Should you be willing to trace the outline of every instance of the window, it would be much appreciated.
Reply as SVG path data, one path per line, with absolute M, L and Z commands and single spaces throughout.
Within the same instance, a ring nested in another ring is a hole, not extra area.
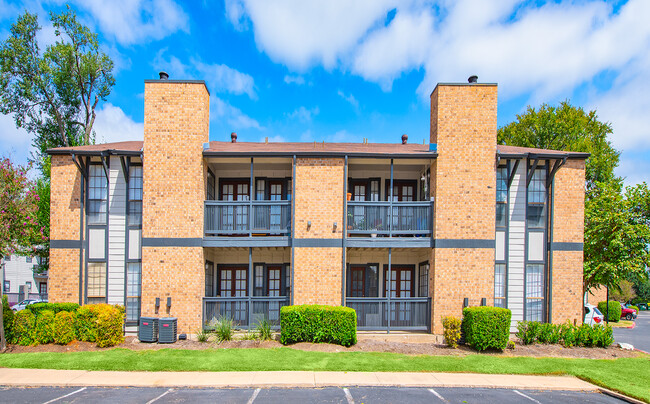
M 206 261 L 205 266 L 205 296 L 208 297 L 214 296 L 214 264 L 210 261 Z
M 4 283 L 4 293 L 10 293 L 10 282 L 9 280 L 5 280 Z
M 10 255 L 8 255 L 4 257 L 4 259 L 6 262 L 11 261 L 11 257 L 13 256 Z
M 507 223 L 507 199 L 508 195 L 507 182 L 507 167 L 498 167 L 497 170 L 496 202 L 496 228 L 505 228 Z
M 495 268 L 494 295 L 494 306 L 499 307 L 506 308 L 506 298 L 505 294 L 506 284 L 506 264 L 496 264 Z
M 527 219 L 529 228 L 545 228 L 546 222 L 546 168 L 541 169 L 536 169 L 528 187 L 528 200 Z
M 103 167 L 103 166 L 95 164 L 89 166 L 88 189 L 88 204 L 87 209 L 88 215 L 88 224 L 106 224 L 107 202 L 107 181 Z
M 211 170 L 209 169 L 208 168 L 207 177 L 207 195 L 206 195 L 208 200 L 214 200 L 215 198 L 215 177 Z
M 257 181 L 256 179 L 256 195 L 255 199 L 258 200 L 265 200 L 266 192 L 266 181 L 262 179 L 258 179 Z
M 290 264 L 285 264 L 285 280 L 286 278 L 285 287 L 285 296 L 290 296 L 291 292 L 291 273 Z
M 419 297 L 424 297 L 428 296 L 429 290 L 429 262 L 424 262 L 419 265 Z
M 142 166 L 130 166 L 128 201 L 129 211 L 129 218 L 128 216 L 129 225 L 141 225 L 142 221 L 142 205 L 143 185 Z
M 27 258 L 26 256 L 26 263 L 32 263 L 32 257 L 28 256 Z
M 264 280 L 264 264 L 256 264 L 254 268 L 254 296 L 264 296 L 265 293 L 264 288 L 265 283 Z
M 26 284 L 28 292 L 31 292 L 32 288 L 32 283 L 31 281 L 27 281 Z
M 39 285 L 39 294 L 42 296 L 47 295 L 47 282 L 40 282 Z
M 380 199 L 380 191 L 379 189 L 380 183 L 378 179 L 374 179 L 376 180 L 370 180 L 370 201 L 379 201 Z
M 138 321 L 140 313 L 141 282 L 141 263 L 137 262 L 131 262 L 127 264 L 127 286 L 126 309 L 126 321 Z
M 106 303 L 106 263 L 102 263 L 88 262 L 87 299 L 89 304 L 100 303 Z
M 526 283 L 526 296 L 525 319 L 528 321 L 543 321 L 544 284 L 544 264 L 528 264 L 526 267 L 526 275 L 525 279 Z

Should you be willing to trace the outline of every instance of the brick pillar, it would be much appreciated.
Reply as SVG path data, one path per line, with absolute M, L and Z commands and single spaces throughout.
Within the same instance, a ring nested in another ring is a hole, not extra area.
M 340 158 L 298 158 L 296 162 L 295 177 L 295 209 L 293 217 L 293 225 L 295 230 L 293 266 L 294 274 L 294 304 L 317 304 L 340 305 L 342 296 L 342 239 L 346 225 L 343 221 L 344 160 Z M 335 221 L 337 225 L 336 230 L 332 227 Z
M 564 248 L 556 248 L 551 252 L 552 264 L 552 305 L 551 319 L 553 323 L 562 323 L 567 320 L 581 324 L 583 317 L 583 253 L 582 248 L 584 230 L 585 166 L 585 160 L 568 160 L 565 165 L 560 168 L 554 177 L 553 206 L 553 245 L 559 246 L 564 244 Z M 606 288 L 601 289 L 606 295 Z M 591 301 L 596 300 L 590 297 Z
M 202 298 L 204 291 L 204 256 L 202 247 L 205 188 L 202 146 L 209 138 L 209 94 L 204 83 L 195 81 L 149 80 L 145 82 L 145 111 L 144 134 L 142 266 L 142 316 L 169 316 L 178 317 L 179 332 L 194 332 L 201 326 Z M 161 299 L 160 311 L 156 314 L 154 304 L 156 296 Z M 166 302 L 168 297 L 172 298 L 171 310 L 167 311 Z
M 80 197 L 81 175 L 70 155 L 52 155 L 51 161 L 50 236 L 51 241 L 50 258 L 50 265 L 48 275 L 49 302 L 79 302 L 79 248 L 77 244 L 80 239 Z
M 493 84 L 438 84 L 431 95 L 431 143 L 437 143 L 438 158 L 433 165 L 432 195 L 435 199 L 435 222 L 434 235 L 436 242 L 431 259 L 430 290 L 432 298 L 432 332 L 438 334 L 442 333 L 441 316 L 453 315 L 461 317 L 463 298 L 468 297 L 470 305 L 479 305 L 482 298 L 486 298 L 488 306 L 493 304 L 496 178 L 497 102 L 497 86 Z

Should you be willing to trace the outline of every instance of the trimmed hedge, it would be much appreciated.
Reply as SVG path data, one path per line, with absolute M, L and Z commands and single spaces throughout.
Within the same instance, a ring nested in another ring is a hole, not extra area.
M 76 338 L 80 341 L 95 342 L 97 337 L 97 305 L 87 305 L 79 308 L 76 312 L 75 322 Z
M 62 345 L 66 345 L 75 340 L 75 312 L 70 312 L 62 311 L 56 314 L 53 325 L 54 333 L 54 342 Z
M 76 312 L 80 306 L 76 303 L 34 303 L 34 304 L 27 306 L 26 309 L 30 310 L 34 315 L 38 316 L 41 311 L 46 310 L 51 310 L 56 314 L 62 311 L 71 312 Z
M 461 337 L 461 330 L 462 322 L 459 318 L 452 316 L 442 317 L 443 333 L 445 342 L 449 347 L 456 348 L 458 347 L 458 343 Z
M 26 346 L 34 344 L 33 333 L 35 322 L 35 317 L 33 313 L 25 310 L 20 310 L 22 311 L 17 312 L 15 317 L 13 326 L 14 342 L 20 345 Z
M 36 318 L 35 325 L 33 331 L 33 338 L 35 343 L 40 344 L 46 344 L 50 343 L 54 341 L 54 325 L 55 313 L 51 310 L 42 310 Z
M 13 329 L 15 314 L 10 308 L 8 303 L 8 299 L 6 295 L 3 295 L 2 298 L 3 322 L 3 326 L 5 334 L 5 338 L 8 343 L 13 343 Z
M 591 347 L 595 346 L 602 347 L 607 347 L 614 343 L 613 332 L 612 327 L 599 324 L 592 327 L 586 324 L 575 326 L 568 321 L 561 325 L 557 325 L 545 323 L 521 321 L 517 324 L 518 331 L 516 335 L 521 341 L 525 345 L 537 343 L 560 343 L 567 347 L 578 346 Z
M 511 319 L 511 312 L 509 309 L 485 306 L 478 307 L 468 307 L 463 309 L 463 324 L 462 326 L 465 337 L 466 343 L 478 351 L 482 351 L 488 349 L 495 349 L 502 350 L 506 348 L 509 337 L 509 331 Z
M 124 342 L 123 328 L 124 312 L 119 308 L 111 306 L 107 304 L 99 304 L 95 311 L 96 315 L 95 325 L 96 324 L 95 336 L 98 347 L 110 347 Z
M 295 305 L 282 307 L 280 312 L 281 334 L 280 342 L 284 345 L 299 342 L 323 342 L 349 346 L 357 343 L 356 330 L 357 318 L 355 309 L 346 307 L 318 305 Z
M 613 300 L 609 300 L 609 313 L 607 313 L 607 301 L 599 302 L 597 306 L 599 310 L 603 315 L 608 317 L 609 321 L 616 322 L 620 321 L 621 316 L 622 312 L 621 304 L 617 301 Z

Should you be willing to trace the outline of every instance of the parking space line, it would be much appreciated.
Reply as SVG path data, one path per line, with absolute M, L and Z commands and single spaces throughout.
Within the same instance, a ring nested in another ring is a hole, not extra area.
M 43 404 L 49 404 L 59 400 L 70 396 L 80 392 L 86 390 L 86 387 L 84 387 L 77 390 L 62 396 L 48 401 Z
M 343 388 L 343 390 L 345 394 L 348 404 L 355 404 L 354 400 L 348 388 Z
M 261 390 L 261 388 L 257 388 L 253 393 L 251 397 L 248 401 L 247 404 L 252 404 L 260 392 Z
M 446 403 L 450 402 L 447 400 L 437 392 L 434 389 L 430 388 L 427 390 L 429 391 L 437 397 L 437 398 Z
M 156 397 L 145 404 L 149 404 L 153 403 L 171 392 L 175 390 L 172 388 L 171 388 L 169 389 L 157 397 Z
M 542 404 L 541 402 L 525 394 L 520 392 L 517 390 L 512 390 L 513 392 L 538 404 Z

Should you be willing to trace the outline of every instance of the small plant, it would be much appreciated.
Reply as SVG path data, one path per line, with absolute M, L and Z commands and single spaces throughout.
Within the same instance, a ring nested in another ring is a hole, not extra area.
M 218 342 L 227 341 L 231 341 L 234 333 L 234 321 L 232 318 L 220 317 L 219 319 L 215 318 L 210 322 L 210 326 L 214 326 L 214 332 L 216 336 Z
M 247 332 L 242 335 L 241 335 L 239 339 L 242 340 L 257 340 L 257 334 L 253 332 Z
M 511 340 L 509 340 L 507 344 L 507 349 L 514 350 L 515 348 L 515 342 Z
M 587 347 L 592 347 L 594 344 L 593 335 L 593 329 L 590 325 L 586 324 L 582 324 L 582 325 L 576 328 L 576 345 L 581 345 Z
M 538 340 L 538 336 L 540 328 L 540 322 L 520 321 L 517 326 L 517 331 L 516 335 L 524 345 L 529 345 L 534 343 Z
M 539 343 L 548 344 L 554 344 L 558 342 L 559 338 L 559 332 L 557 328 L 554 324 L 548 323 L 544 323 L 539 325 L 539 330 L 538 334 L 537 339 Z
M 576 327 L 568 321 L 560 326 L 560 339 L 562 344 L 566 347 L 572 347 L 576 345 Z
M 204 343 L 208 341 L 209 337 L 209 332 L 205 329 L 202 327 L 196 331 L 196 337 L 198 342 L 200 342 Z
M 257 325 L 257 333 L 261 341 L 271 340 L 272 338 L 272 333 L 271 324 L 269 320 L 265 317 L 259 321 Z
M 458 342 L 461 336 L 461 326 L 462 322 L 459 318 L 452 316 L 442 317 L 443 333 L 445 342 L 449 347 L 456 348 L 458 347 Z
M 601 324 L 593 327 L 592 332 L 592 339 L 595 345 L 599 347 L 606 348 L 610 346 L 610 345 L 614 343 L 613 330 L 611 326 L 606 326 Z

